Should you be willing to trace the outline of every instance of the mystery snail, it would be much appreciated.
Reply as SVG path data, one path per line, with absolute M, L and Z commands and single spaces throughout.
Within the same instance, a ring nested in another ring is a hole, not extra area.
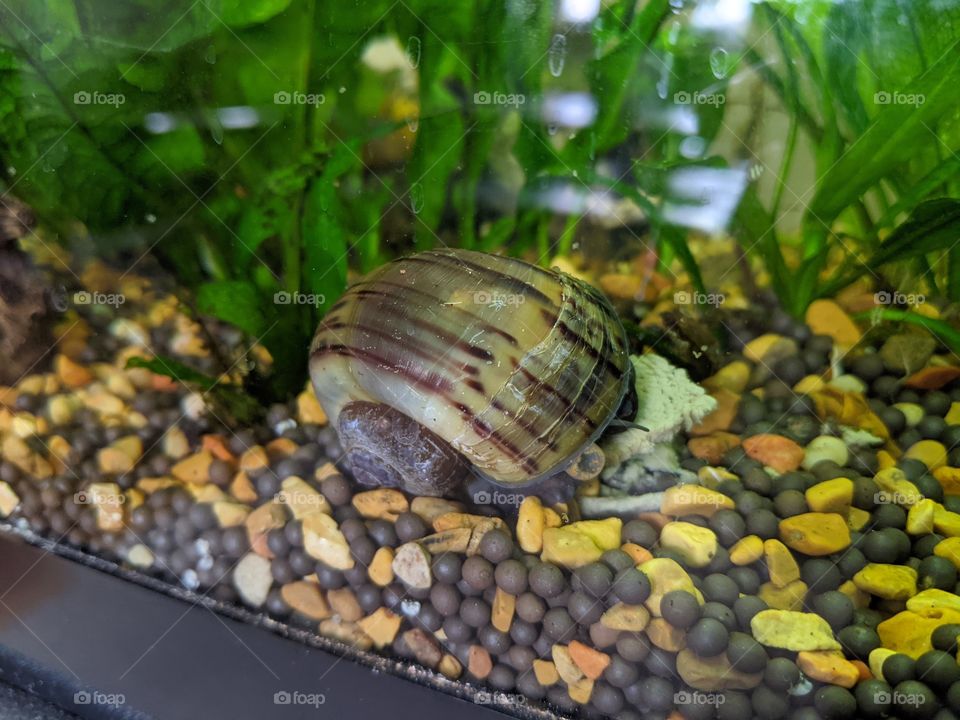
M 559 474 L 570 467 L 616 418 L 631 420 L 637 405 L 625 331 L 612 307 L 599 291 L 578 279 L 516 259 L 464 250 L 427 251 L 385 264 L 353 285 L 330 309 L 317 330 L 311 347 L 310 372 L 318 399 L 338 433 L 348 461 L 359 483 L 400 487 L 417 494 L 444 495 L 472 471 L 498 484 L 512 487 Z

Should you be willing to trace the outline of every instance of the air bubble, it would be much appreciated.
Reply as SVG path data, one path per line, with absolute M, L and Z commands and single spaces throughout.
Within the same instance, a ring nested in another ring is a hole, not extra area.
M 717 47 L 712 50 L 709 57 L 709 62 L 712 73 L 718 79 L 722 79 L 726 77 L 729 71 L 729 55 L 727 51 L 721 47 Z
M 207 49 L 204 56 L 205 61 L 210 64 L 215 64 L 217 59 L 216 50 L 214 45 L 210 45 Z
M 553 38 L 548 53 L 548 65 L 551 75 L 555 77 L 560 77 L 563 71 L 565 63 L 567 51 L 567 42 L 566 38 L 563 34 L 557 33 Z
M 424 193 L 422 185 L 419 183 L 415 183 L 410 189 L 410 198 L 411 208 L 414 214 L 418 214 L 423 209 L 424 203 Z

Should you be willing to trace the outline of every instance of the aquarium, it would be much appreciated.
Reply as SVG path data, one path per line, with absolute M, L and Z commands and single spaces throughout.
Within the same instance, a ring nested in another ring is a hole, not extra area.
M 960 2 L 953 0 L 493 0 L 489 2 L 272 0 L 1 1 L 0 13 L 0 513 L 3 535 L 70 559 L 70 577 L 118 577 L 127 583 L 243 622 L 250 633 L 289 637 L 289 673 L 305 669 L 304 644 L 354 670 L 350 683 L 295 685 L 278 665 L 267 711 L 197 712 L 214 717 L 313 717 L 336 694 L 339 714 L 364 717 L 363 691 L 391 698 L 396 674 L 439 698 L 432 718 L 474 706 L 524 718 L 958 718 L 960 709 Z M 101 675 L 59 706 L 83 718 L 144 710 Z M 49 594 L 30 565 L 13 585 Z M 41 643 L 59 631 L 20 620 Z M 146 598 L 123 609 L 146 617 Z

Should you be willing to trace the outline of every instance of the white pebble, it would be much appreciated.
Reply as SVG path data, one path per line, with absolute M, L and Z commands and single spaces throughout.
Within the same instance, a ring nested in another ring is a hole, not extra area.
M 844 374 L 833 379 L 827 384 L 831 387 L 845 392 L 866 393 L 867 389 L 866 383 L 857 376 L 850 374 Z
M 840 467 L 844 467 L 847 463 L 849 458 L 849 451 L 842 439 L 826 435 L 822 435 L 813 439 L 806 447 L 802 466 L 805 470 L 809 470 L 820 461 L 831 460 Z

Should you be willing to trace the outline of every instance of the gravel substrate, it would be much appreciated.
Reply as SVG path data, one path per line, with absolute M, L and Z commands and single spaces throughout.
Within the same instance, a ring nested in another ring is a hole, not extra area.
M 953 718 L 960 709 L 960 669 L 956 659 L 960 620 L 960 372 L 949 359 L 898 335 L 865 339 L 839 306 L 816 304 L 802 324 L 775 312 L 761 328 L 735 312 L 725 318 L 735 351 L 704 385 L 718 401 L 717 410 L 677 440 L 682 466 L 700 480 L 666 489 L 655 513 L 577 521 L 576 504 L 548 506 L 531 494 L 511 513 L 489 504 L 411 496 L 398 490 L 358 487 L 340 465 L 339 445 L 309 387 L 290 403 L 269 408 L 263 425 L 230 428 L 203 396 L 180 383 L 125 365 L 131 355 L 167 355 L 207 373 L 217 372 L 203 332 L 171 298 L 140 279 L 97 267 L 83 274 L 91 288 L 117 287 L 127 300 L 117 308 L 79 304 L 65 313 L 49 368 L 0 391 L 0 514 L 15 525 L 197 591 L 364 649 L 418 663 L 445 676 L 493 691 L 513 693 L 562 713 L 623 718 Z M 214 328 L 231 358 L 270 361 L 227 328 Z M 580 492 L 598 494 L 598 485 L 586 483 Z

